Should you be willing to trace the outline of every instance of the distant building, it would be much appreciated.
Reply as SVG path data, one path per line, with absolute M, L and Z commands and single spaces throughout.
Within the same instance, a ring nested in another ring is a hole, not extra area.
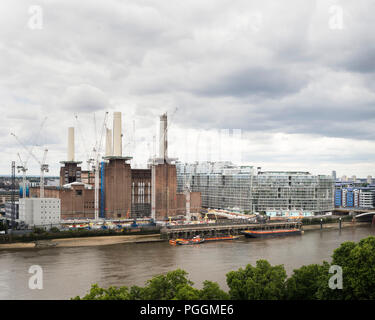
M 5 217 L 11 219 L 12 217 L 12 203 L 10 202 L 6 202 L 5 205 Z M 19 205 L 18 201 L 16 202 L 15 203 L 15 208 L 14 206 L 15 214 L 15 219 L 19 219 Z
M 183 192 L 188 181 L 192 191 L 200 192 L 202 197 L 202 206 L 207 208 L 224 209 L 239 209 L 243 211 L 255 212 L 279 210 L 297 210 L 318 212 L 331 211 L 334 207 L 334 181 L 331 175 L 313 175 L 307 172 L 275 172 L 271 171 L 263 172 L 258 167 L 255 171 L 252 166 L 237 166 L 230 163 L 216 162 L 205 162 L 192 164 L 177 163 L 178 192 Z
M 8 190 L 1 190 L 0 193 L 0 205 L 5 205 L 6 202 L 10 202 L 12 197 L 12 191 Z M 19 199 L 19 192 L 17 189 L 14 193 L 15 201 L 18 201 Z
M 367 182 L 368 184 L 372 184 L 372 177 L 370 174 L 367 178 Z
M 336 171 L 332 171 L 332 177 L 335 182 L 337 178 L 336 175 Z
M 55 225 L 60 223 L 61 214 L 60 199 L 56 198 L 25 198 L 19 200 L 19 220 L 30 226 L 44 226 Z
M 350 208 L 366 208 L 370 209 L 375 207 L 375 187 L 362 187 L 344 186 L 337 183 L 335 191 L 335 207 Z

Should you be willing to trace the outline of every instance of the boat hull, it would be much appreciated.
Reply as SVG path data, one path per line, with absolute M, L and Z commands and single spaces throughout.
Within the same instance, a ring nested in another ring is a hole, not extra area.
M 205 239 L 194 240 L 192 239 L 177 239 L 175 240 L 171 240 L 168 242 L 172 245 L 189 245 L 200 244 L 206 241 L 205 240 Z
M 205 241 L 210 241 L 208 242 L 215 241 L 221 241 L 232 240 L 236 240 L 240 238 L 239 236 L 222 236 L 224 237 L 219 237 L 205 238 Z
M 291 236 L 296 235 L 300 235 L 302 234 L 301 230 L 290 230 L 270 231 L 252 231 L 249 230 L 241 232 L 248 238 L 261 238 L 278 237 Z

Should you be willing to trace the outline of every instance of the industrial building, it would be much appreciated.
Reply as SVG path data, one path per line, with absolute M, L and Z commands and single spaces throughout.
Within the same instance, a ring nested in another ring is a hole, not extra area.
M 263 212 L 278 210 L 298 210 L 316 212 L 325 212 L 334 209 L 334 181 L 331 175 L 313 175 L 308 172 L 278 172 L 268 171 L 262 172 L 260 167 L 256 169 L 252 166 L 236 166 L 229 162 L 203 162 L 191 164 L 177 163 L 178 190 L 180 193 L 188 182 L 192 191 L 201 192 L 202 206 L 208 208 L 238 210 L 246 212 Z
M 201 209 L 201 198 L 199 192 L 185 193 L 177 193 L 177 177 L 175 159 L 168 157 L 167 115 L 163 114 L 160 118 L 160 136 L 159 157 L 149 161 L 147 169 L 132 169 L 129 161 L 133 158 L 128 155 L 123 155 L 122 144 L 122 133 L 121 112 L 114 112 L 113 119 L 113 130 L 106 128 L 105 133 L 105 156 L 95 164 L 93 170 L 83 171 L 81 165 L 82 161 L 75 160 L 74 128 L 68 128 L 68 147 L 67 160 L 61 161 L 60 178 L 60 187 L 47 186 L 43 189 L 45 197 L 59 198 L 61 202 L 61 219 L 85 218 L 96 219 L 100 218 L 111 219 L 118 219 L 150 217 L 156 220 L 163 220 L 177 215 L 186 214 L 186 207 L 190 213 L 199 213 Z M 30 188 L 30 197 L 40 197 L 40 188 Z

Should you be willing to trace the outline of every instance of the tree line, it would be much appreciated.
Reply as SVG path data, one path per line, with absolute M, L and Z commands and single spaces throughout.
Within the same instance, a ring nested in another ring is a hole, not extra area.
M 333 251 L 331 264 L 325 261 L 321 264 L 306 265 L 294 270 L 289 278 L 283 265 L 272 266 L 267 260 L 257 260 L 255 267 L 249 264 L 244 268 L 227 273 L 226 280 L 229 289 L 227 293 L 215 282 L 204 280 L 202 289 L 193 288 L 194 283 L 188 279 L 188 273 L 180 269 L 169 272 L 165 275 L 158 275 L 147 281 L 144 286 L 118 287 L 113 286 L 106 289 L 100 287 L 96 284 L 92 285 L 90 291 L 82 297 L 76 296 L 73 300 L 354 300 L 375 299 L 375 236 L 370 236 L 357 242 L 345 242 Z M 342 289 L 331 289 L 328 284 L 334 275 L 330 271 L 331 266 L 339 266 L 342 271 Z

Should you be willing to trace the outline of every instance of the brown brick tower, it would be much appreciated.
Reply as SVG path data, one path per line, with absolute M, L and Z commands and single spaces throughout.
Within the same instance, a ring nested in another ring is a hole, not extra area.
M 177 159 L 168 158 L 168 132 L 167 114 L 160 115 L 160 131 L 159 154 L 159 158 L 153 159 L 151 167 L 152 177 L 152 214 L 151 216 L 157 220 L 168 219 L 169 217 L 177 215 L 177 180 L 176 167 L 174 163 Z
M 68 130 L 68 157 L 67 161 L 63 161 L 59 162 L 64 165 L 60 169 L 60 187 L 67 184 L 74 182 L 81 182 L 81 167 L 77 166 L 83 162 L 79 161 L 75 161 L 74 157 L 75 157 L 74 134 L 74 127 L 70 127 Z
M 105 189 L 104 196 L 104 214 L 106 219 L 114 219 L 130 217 L 131 213 L 131 195 L 132 191 L 131 187 L 132 177 L 130 164 L 126 162 L 132 159 L 132 157 L 122 157 L 122 137 L 121 112 L 114 112 L 113 121 L 113 155 L 108 155 L 102 159 L 109 161 L 105 164 L 104 173 L 104 185 Z

